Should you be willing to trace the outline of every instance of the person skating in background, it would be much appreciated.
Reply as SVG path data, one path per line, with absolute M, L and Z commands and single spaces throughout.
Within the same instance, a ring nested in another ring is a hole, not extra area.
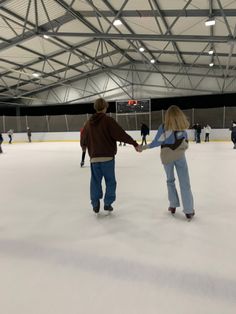
M 196 143 L 197 139 L 197 130 L 196 132 L 197 125 L 195 124 L 193 124 L 192 128 L 194 131 L 193 141 L 195 141 Z
M 120 141 L 119 146 L 122 146 L 122 142 L 121 143 Z M 123 146 L 126 146 L 126 143 L 123 143 Z
M 205 137 L 205 142 L 209 142 L 209 137 L 211 132 L 211 128 L 208 124 L 204 127 Z
M 201 143 L 201 132 L 202 128 L 200 124 L 198 122 L 196 125 L 196 143 Z
M 9 139 L 9 144 L 13 143 L 12 142 L 14 131 L 15 130 L 11 129 L 7 132 Z
M 142 141 L 141 145 L 144 145 L 144 142 L 146 146 L 147 145 L 146 136 L 149 135 L 150 131 L 148 126 L 146 124 L 142 123 L 141 126 L 141 131 Z
M 232 148 L 236 149 L 236 121 L 234 120 L 232 120 L 232 124 L 230 129 L 231 131 L 231 139 L 234 145 L 234 147 Z
M 31 139 L 32 133 L 30 127 L 27 127 L 27 134 L 29 143 L 31 143 Z
M 1 145 L 3 142 L 3 137 L 1 133 L 0 134 L 0 153 L 3 153 Z
M 143 146 L 143 149 L 150 149 L 156 147 L 161 146 L 160 154 L 161 160 L 163 164 L 167 179 L 167 184 L 169 204 L 168 210 L 174 215 L 176 211 L 176 208 L 180 206 L 179 198 L 175 184 L 174 168 L 176 171 L 178 176 L 183 208 L 186 218 L 190 220 L 195 214 L 193 201 L 193 197 L 191 189 L 188 168 L 185 156 L 185 152 L 188 147 L 188 138 L 186 130 L 190 126 L 187 118 L 179 107 L 175 106 L 170 106 L 165 114 L 165 122 L 159 127 L 156 135 L 152 142 L 149 145 Z
M 140 147 L 137 142 L 132 139 L 121 127 L 114 119 L 106 115 L 108 104 L 104 99 L 100 98 L 94 102 L 94 108 L 96 112 L 89 120 L 86 124 L 82 133 L 81 142 L 82 151 L 87 148 L 90 159 L 91 165 L 90 198 L 94 213 L 98 213 L 100 209 L 100 201 L 103 197 L 102 182 L 103 177 L 105 180 L 106 189 L 104 199 L 104 210 L 109 211 L 113 210 L 112 204 L 116 198 L 116 189 L 115 166 L 115 156 L 117 152 L 117 142 L 124 142 L 133 145 L 136 151 L 140 151 Z
M 80 166 L 83 167 L 85 162 L 86 151 L 86 147 L 85 149 L 82 149 L 82 154 Z M 86 123 L 86 121 L 83 126 L 80 130 L 80 143 L 81 141 L 82 135 L 84 128 L 84 127 Z

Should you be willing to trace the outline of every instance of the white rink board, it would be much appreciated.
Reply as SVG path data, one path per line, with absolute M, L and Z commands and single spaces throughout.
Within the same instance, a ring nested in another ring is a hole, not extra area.
M 36 133 L 32 132 L 32 141 L 38 141 L 42 142 L 47 141 L 79 141 L 80 137 L 80 132 L 54 132 Z M 210 135 L 210 140 L 223 141 L 230 141 L 230 139 L 231 133 L 229 129 L 212 129 L 212 131 Z M 13 136 L 13 142 L 27 142 L 28 138 L 26 133 L 15 133 Z M 127 133 L 131 135 L 135 140 L 140 141 L 141 139 L 140 131 L 127 131 Z M 152 130 L 147 138 L 148 142 L 149 141 L 155 137 L 156 131 Z M 193 140 L 194 131 L 192 130 L 188 130 L 189 138 L 191 140 Z M 8 139 L 8 138 L 7 134 L 3 134 L 4 139 L 5 143 Z M 202 140 L 204 140 L 204 135 L 205 137 L 204 131 L 202 131 L 201 136 Z

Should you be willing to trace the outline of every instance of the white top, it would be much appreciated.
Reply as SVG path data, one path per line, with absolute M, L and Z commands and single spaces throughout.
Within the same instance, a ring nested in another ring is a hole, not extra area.
M 208 125 L 205 127 L 204 128 L 205 133 L 211 133 L 211 127 Z

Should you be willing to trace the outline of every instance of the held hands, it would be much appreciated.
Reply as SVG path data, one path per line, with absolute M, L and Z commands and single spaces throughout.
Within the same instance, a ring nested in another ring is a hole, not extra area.
M 135 147 L 135 150 L 140 153 L 142 152 L 142 147 L 143 146 L 139 145 Z

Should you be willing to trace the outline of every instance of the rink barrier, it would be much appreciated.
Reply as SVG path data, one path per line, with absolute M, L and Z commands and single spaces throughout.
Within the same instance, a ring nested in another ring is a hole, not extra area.
M 38 132 L 32 132 L 32 142 L 79 142 L 80 138 L 80 132 L 44 132 L 46 133 Z M 231 131 L 228 129 L 212 129 L 210 136 L 210 141 L 231 141 Z M 28 138 L 26 133 L 14 133 L 13 138 L 13 143 L 23 143 L 28 142 Z M 141 141 L 140 131 L 126 131 L 130 136 L 137 141 Z M 150 141 L 154 138 L 156 134 L 156 129 L 155 131 L 151 131 L 149 136 L 147 136 L 147 140 Z M 194 137 L 194 130 L 188 130 L 189 141 L 192 141 Z M 4 144 L 8 142 L 8 137 L 6 133 L 3 132 Z M 203 131 L 201 134 L 201 140 L 204 141 L 205 135 Z

